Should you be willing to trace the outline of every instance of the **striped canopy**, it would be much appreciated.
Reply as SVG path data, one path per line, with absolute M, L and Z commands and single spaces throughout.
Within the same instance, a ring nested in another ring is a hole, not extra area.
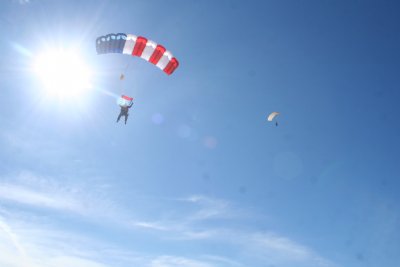
M 116 34 L 108 34 L 104 36 L 101 36 L 96 39 L 96 49 L 98 54 L 117 53 L 125 54 L 139 57 L 155 65 L 169 75 L 172 74 L 179 65 L 178 60 L 173 56 L 171 52 L 165 49 L 164 46 L 158 44 L 141 36 L 137 36 L 130 34 L 118 33 Z

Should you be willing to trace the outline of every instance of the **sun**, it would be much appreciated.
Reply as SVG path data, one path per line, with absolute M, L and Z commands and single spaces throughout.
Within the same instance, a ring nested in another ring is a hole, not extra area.
M 50 96 L 55 96 L 60 98 L 73 97 L 79 97 L 91 88 L 91 72 L 87 65 L 82 60 L 78 53 L 74 51 L 70 51 L 63 49 L 56 50 L 51 50 L 41 54 L 35 60 L 34 70 L 41 80 L 46 93 Z

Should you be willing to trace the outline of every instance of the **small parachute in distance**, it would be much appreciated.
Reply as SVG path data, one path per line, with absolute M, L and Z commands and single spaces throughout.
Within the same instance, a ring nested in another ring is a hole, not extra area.
M 117 102 L 119 106 L 124 107 L 129 107 L 133 102 L 133 98 L 125 95 L 120 95 L 122 96 L 118 98 Z
M 97 54 L 120 53 L 139 57 L 155 65 L 162 70 L 168 75 L 172 74 L 179 65 L 178 61 L 165 47 L 143 37 L 130 34 L 120 33 L 116 34 L 113 33 L 101 36 L 96 39 L 96 48 Z
M 277 112 L 273 112 L 268 116 L 267 120 L 271 122 L 272 121 L 276 118 L 275 117 L 279 115 L 281 113 Z M 278 126 L 278 122 L 276 120 L 275 125 Z
M 280 114 L 279 112 L 271 112 L 273 113 L 269 114 L 268 119 L 268 121 L 273 121 L 273 120 L 276 116 Z

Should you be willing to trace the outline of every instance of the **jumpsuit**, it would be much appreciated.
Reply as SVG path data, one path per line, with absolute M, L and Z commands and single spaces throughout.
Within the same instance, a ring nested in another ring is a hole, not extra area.
M 131 107 L 132 107 L 133 103 L 131 105 L 127 106 L 121 106 L 120 114 L 119 115 L 116 122 L 119 122 L 120 119 L 123 115 L 125 118 L 125 123 L 126 125 L 127 121 L 129 115 L 128 112 Z

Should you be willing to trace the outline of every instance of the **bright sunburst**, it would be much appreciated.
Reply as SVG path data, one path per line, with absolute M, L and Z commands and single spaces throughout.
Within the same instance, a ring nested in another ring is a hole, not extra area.
M 78 54 L 74 52 L 61 49 L 57 50 L 48 51 L 40 55 L 36 59 L 34 69 L 39 76 L 43 83 L 44 89 L 49 96 L 57 96 L 61 98 L 70 97 L 79 97 L 91 87 L 90 81 L 91 77 L 91 73 L 89 69 L 80 58 Z

